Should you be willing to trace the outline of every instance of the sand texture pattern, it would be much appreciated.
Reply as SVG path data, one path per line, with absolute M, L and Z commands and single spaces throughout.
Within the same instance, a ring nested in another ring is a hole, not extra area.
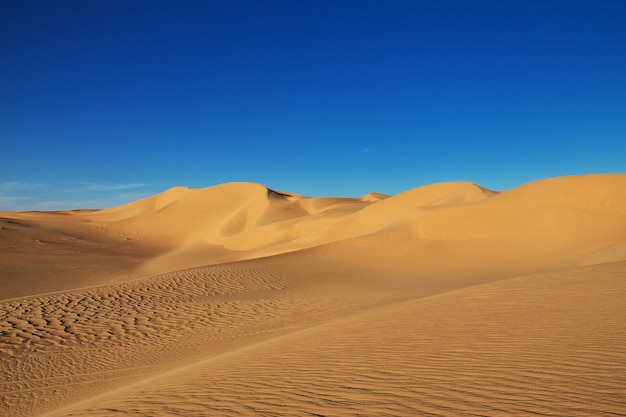
M 360 198 L 310 198 L 249 183 L 230 183 L 204 189 L 178 188 L 110 210 L 1 213 L 0 244 L 0 416 L 209 416 L 240 415 L 347 416 L 484 415 L 617 416 L 626 413 L 626 174 L 551 178 L 499 193 L 468 183 L 443 183 L 420 187 L 395 196 L 372 193 Z

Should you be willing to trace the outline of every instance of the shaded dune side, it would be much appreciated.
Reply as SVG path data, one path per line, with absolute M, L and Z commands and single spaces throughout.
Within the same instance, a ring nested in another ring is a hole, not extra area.
M 487 262 L 491 252 L 519 262 L 537 255 L 556 259 L 563 258 L 562 267 L 626 259 L 626 173 L 553 178 L 528 184 L 506 192 L 497 193 L 468 182 L 451 182 L 424 186 L 390 197 L 373 194 L 358 198 L 310 198 L 295 194 L 275 191 L 254 183 L 229 183 L 203 189 L 176 187 L 164 193 L 112 209 L 61 213 L 10 213 L 11 220 L 50 223 L 62 216 L 66 228 L 80 229 L 85 237 L 87 229 L 95 229 L 101 236 L 96 239 L 99 250 L 112 260 L 118 255 L 128 269 L 127 274 L 148 275 L 193 267 L 276 255 L 330 244 L 384 246 L 403 245 L 407 260 L 427 246 L 455 253 L 463 250 L 463 242 L 471 243 L 475 255 Z M 69 259 L 60 263 L 59 272 L 64 262 L 83 269 L 82 255 L 99 256 L 96 251 L 83 254 L 69 250 L 54 259 Z M 120 243 L 129 248 L 123 254 L 114 246 Z M 46 245 L 40 245 L 41 253 L 32 256 L 45 256 Z M 18 268 L 12 268 L 4 275 L 18 273 Z
M 60 246 L 68 229 L 93 244 L 93 251 L 134 241 L 122 254 L 108 253 L 110 263 L 146 248 L 140 241 L 160 248 L 143 254 L 143 274 L 229 261 L 234 263 L 178 271 L 116 284 L 2 302 L 0 312 L 2 415 L 33 415 L 175 369 L 191 360 L 212 361 L 217 354 L 326 321 L 333 325 L 299 339 L 281 339 L 263 346 L 263 355 L 254 349 L 234 354 L 243 365 L 226 361 L 215 369 L 198 366 L 205 376 L 194 375 L 188 382 L 166 378 L 169 388 L 181 383 L 181 393 L 165 393 L 161 384 L 146 392 L 172 404 L 147 403 L 134 391 L 120 392 L 119 406 L 127 412 L 163 415 L 215 410 L 205 403 L 218 404 L 225 414 L 259 414 L 269 407 L 290 414 L 293 410 L 355 416 L 369 406 L 378 414 L 454 414 L 466 407 L 478 414 L 536 413 L 570 415 L 589 413 L 589 392 L 602 398 L 602 412 L 619 409 L 624 371 L 612 362 L 623 361 L 623 263 L 579 270 L 579 281 L 567 280 L 567 274 L 517 281 L 515 287 L 485 287 L 485 293 L 458 293 L 443 304 L 431 301 L 409 303 L 353 321 L 335 321 L 351 314 L 400 300 L 423 297 L 526 273 L 555 270 L 576 265 L 626 259 L 626 175 L 595 175 L 546 179 L 498 195 L 470 183 L 446 183 L 418 188 L 394 197 L 335 198 L 315 199 L 270 190 L 257 184 L 234 183 L 198 190 L 179 188 L 125 206 L 93 212 L 11 214 L 10 233 L 50 226 L 57 219 Z M 319 353 L 326 359 L 313 369 L 306 364 Z M 98 414 L 116 407 L 93 404 L 89 411 Z M 550 410 L 558 389 L 568 398 Z M 281 409 L 274 390 L 285 393 L 287 408 Z M 255 393 L 247 404 L 240 395 L 247 386 Z M 485 401 L 502 406 L 506 413 L 479 405 Z M 202 383 L 223 390 L 197 392 Z M 601 336 L 588 327 L 600 320 Z M 414 399 L 430 397 L 431 409 Z M 580 387 L 565 379 L 568 375 L 580 379 Z M 335 366 L 351 379 L 333 374 Z M 530 391 L 538 379 L 541 391 Z M 566 319 L 571 310 L 577 322 Z M 529 408 L 513 408 L 516 401 Z M 437 351 L 424 347 L 432 341 Z M 585 362 L 592 375 L 583 374 Z M 398 386 L 408 380 L 407 391 Z M 454 380 L 457 388 L 445 388 Z
M 626 175 L 589 175 L 573 177 L 563 177 L 535 182 L 503 193 L 495 193 L 471 183 L 443 183 L 420 187 L 385 199 L 309 198 L 295 195 L 279 194 L 272 196 L 268 189 L 257 184 L 233 183 L 201 190 L 171 190 L 159 196 L 125 207 L 88 215 L 94 219 L 115 221 L 114 227 L 130 227 L 146 235 L 158 233 L 168 241 L 177 242 L 176 252 L 197 251 L 204 246 L 222 248 L 232 252 L 230 260 L 250 258 L 278 254 L 386 231 L 407 230 L 410 239 L 452 241 L 490 238 L 521 239 L 522 244 L 533 246 L 532 239 L 547 240 L 546 246 L 566 243 L 572 247 L 581 242 L 593 251 L 603 242 L 611 246 L 623 241 L 626 229 Z M 132 221 L 120 220 L 119 213 L 136 212 Z M 147 204 L 152 205 L 149 211 L 142 209 Z
M 443 258 L 462 260 L 469 265 L 489 267 L 493 262 L 505 264 L 534 262 L 540 270 L 546 266 L 565 267 L 626 259 L 626 175 L 589 175 L 574 177 L 563 177 L 535 182 L 506 192 L 495 194 L 469 183 L 445 183 L 430 187 L 421 187 L 367 206 L 355 213 L 330 225 L 323 234 L 334 237 L 332 241 L 319 238 L 316 243 L 329 245 L 330 251 L 340 247 L 377 247 L 393 260 L 399 262 L 429 262 L 429 258 L 434 256 L 438 263 Z M 290 250 L 287 245 L 277 244 L 266 250 L 260 249 L 257 254 L 267 255 Z M 312 232 L 301 239 L 311 241 L 316 234 Z M 449 267 L 440 263 L 438 267 Z
M 623 298 L 626 293 L 626 264 L 622 262 L 553 273 L 510 279 L 401 303 L 345 318 L 201 361 L 129 388 L 60 410 L 53 416 L 108 415 L 115 412 L 133 416 L 218 415 L 282 415 L 287 416 L 320 415 L 347 416 L 484 415 L 607 416 L 622 415 L 626 404 L 626 325 L 622 319 L 626 314 Z
M 276 192 L 258 184 L 248 183 L 228 183 L 203 189 L 190 189 L 178 187 L 161 194 L 120 207 L 85 215 L 91 220 L 105 223 L 116 229 L 132 230 L 141 235 L 168 241 L 175 250 L 205 245 L 220 246 L 230 250 L 243 252 L 270 245 L 277 242 L 289 240 L 294 233 L 288 228 L 304 218 L 310 218 L 329 211 L 346 213 L 338 208 L 350 205 L 353 212 L 368 203 L 355 199 L 312 199 L 296 195 Z
M 246 250 L 264 247 L 269 244 L 301 237 L 321 225 L 349 219 L 351 215 L 369 207 L 377 206 L 370 218 L 380 212 L 397 214 L 411 207 L 434 206 L 459 203 L 483 199 L 492 194 L 471 183 L 443 183 L 421 187 L 389 198 L 373 193 L 361 198 L 310 198 L 293 194 L 279 193 L 258 184 L 248 183 L 229 183 L 203 189 L 176 187 L 161 194 L 119 207 L 96 212 L 84 213 L 85 217 L 95 221 L 110 223 L 117 228 L 129 228 L 145 236 L 156 235 L 179 245 L 206 244 L 236 247 L 244 240 L 248 242 Z M 299 226 L 297 230 L 281 231 L 294 225 Z M 259 231 L 266 237 L 261 237 Z

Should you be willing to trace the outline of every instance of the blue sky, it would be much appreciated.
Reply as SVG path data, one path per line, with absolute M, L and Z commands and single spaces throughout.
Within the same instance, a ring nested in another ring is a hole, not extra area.
M 626 2 L 621 0 L 383 1 L 208 1 L 66 1 L 0 1 L 0 210 L 61 209 L 114 206 L 179 185 L 204 187 L 230 181 L 254 181 L 272 188 L 314 196 L 358 196 L 371 191 L 394 194 L 420 185 L 444 181 L 472 181 L 493 189 L 505 190 L 544 177 L 585 173 L 626 172 Z

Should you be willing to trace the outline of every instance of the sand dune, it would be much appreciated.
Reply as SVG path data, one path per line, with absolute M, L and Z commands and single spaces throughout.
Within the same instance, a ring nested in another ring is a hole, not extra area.
M 407 415 L 621 415 L 626 405 L 626 335 L 622 318 L 626 315 L 624 299 L 626 263 L 506 280 L 377 308 L 219 355 L 211 356 L 124 388 L 63 409 L 51 415 L 109 415 L 116 411 L 131 415 L 346 415 Z
M 589 175 L 585 176 L 554 178 L 529 184 L 503 193 L 496 193 L 470 183 L 443 183 L 421 187 L 390 197 L 372 194 L 361 198 L 309 198 L 295 194 L 272 191 L 261 185 L 249 183 L 232 183 L 201 189 L 177 187 L 155 196 L 112 209 L 92 211 L 5 213 L 0 235 L 5 249 L 0 256 L 0 294 L 7 298 L 36 293 L 35 288 L 48 292 L 199 266 L 257 258 L 342 242 L 359 245 L 402 246 L 404 251 L 425 255 L 424 246 L 455 255 L 470 249 L 476 262 L 490 264 L 493 257 L 519 264 L 541 257 L 542 266 L 567 267 L 626 259 L 624 243 L 626 203 L 626 175 Z M 30 285 L 16 286 L 12 284 L 17 278 Z
M 619 415 L 626 410 L 626 301 L 626 174 L 550 178 L 504 192 L 495 192 L 471 183 L 442 183 L 421 187 L 393 196 L 371 193 L 359 198 L 311 198 L 250 183 L 231 183 L 203 189 L 178 188 L 110 210 L 0 213 L 0 300 L 1 415 L 290 415 Z

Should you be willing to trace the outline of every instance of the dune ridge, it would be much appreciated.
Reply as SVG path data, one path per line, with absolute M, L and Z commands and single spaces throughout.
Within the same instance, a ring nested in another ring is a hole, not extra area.
M 471 183 L 441 183 L 416 188 L 392 197 L 374 201 L 345 198 L 309 198 L 292 194 L 278 194 L 258 184 L 232 183 L 199 190 L 174 189 L 149 199 L 120 208 L 85 214 L 89 219 L 113 223 L 112 227 L 124 230 L 127 226 L 122 219 L 130 212 L 135 213 L 131 229 L 147 236 L 156 231 L 187 248 L 195 248 L 201 245 L 215 245 L 239 253 L 240 259 L 254 257 L 256 252 L 277 254 L 357 237 L 400 227 L 408 227 L 419 240 L 467 240 L 493 237 L 508 233 L 521 233 L 523 228 L 526 234 L 555 236 L 571 226 L 577 235 L 571 237 L 586 241 L 595 232 L 603 238 L 612 233 L 601 224 L 604 218 L 611 217 L 606 223 L 609 229 L 618 228 L 613 232 L 617 239 L 622 239 L 626 226 L 618 219 L 626 215 L 626 198 L 623 191 L 626 186 L 626 175 L 604 175 L 555 178 L 536 182 L 502 193 L 493 192 Z M 154 211 L 146 210 L 147 201 L 155 205 Z M 186 225 L 180 217 L 188 218 L 191 225 Z M 162 201 L 171 202 L 164 207 Z M 168 230 L 168 224 L 176 225 Z
M 394 196 L 372 193 L 356 198 L 313 198 L 252 183 L 229 183 L 201 189 L 175 187 L 163 193 L 111 209 L 46 212 L 0 213 L 0 414 L 9 416 L 158 415 L 618 415 L 626 409 L 626 310 L 626 173 L 550 178 L 499 193 L 469 182 L 449 182 L 419 187 Z
M 442 242 L 451 247 L 457 242 L 468 241 L 498 249 L 511 247 L 525 257 L 549 253 L 570 254 L 567 266 L 624 259 L 626 252 L 621 246 L 625 230 L 626 201 L 623 190 L 626 186 L 626 174 L 607 174 L 552 178 L 528 184 L 506 192 L 497 193 L 471 183 L 443 183 L 424 186 L 391 197 L 333 198 L 310 198 L 293 193 L 277 192 L 254 183 L 229 183 L 202 189 L 176 187 L 160 194 L 112 209 L 55 213 L 4 213 L 5 225 L 0 231 L 8 243 L 9 255 L 12 236 L 23 237 L 23 233 L 11 233 L 20 228 L 5 222 L 20 222 L 41 234 L 50 233 L 50 225 L 56 224 L 63 235 L 39 239 L 39 249 L 48 250 L 54 241 L 63 241 L 56 256 L 66 264 L 84 268 L 79 259 L 89 250 L 84 241 L 93 241 L 92 247 L 106 258 L 95 263 L 106 264 L 108 252 L 118 259 L 121 251 L 129 255 L 122 259 L 124 266 L 108 273 L 113 280 L 125 269 L 124 277 L 143 276 L 192 267 L 270 256 L 355 239 L 364 245 L 366 240 L 391 242 L 400 241 L 418 248 L 430 241 Z M 11 255 L 2 258 L 5 267 L 0 276 L 0 284 L 9 279 L 7 269 L 14 275 L 20 268 L 12 266 Z M 84 275 L 59 266 L 57 275 L 74 276 L 84 279 Z M 98 282 L 107 268 L 103 265 L 92 270 L 93 282 Z M 18 253 L 33 249 L 32 241 L 15 243 Z M 71 239 L 80 240 L 75 250 L 67 243 Z M 3 293 L 18 296 L 3 284 Z M 44 265 L 49 266 L 53 260 L 45 259 Z

